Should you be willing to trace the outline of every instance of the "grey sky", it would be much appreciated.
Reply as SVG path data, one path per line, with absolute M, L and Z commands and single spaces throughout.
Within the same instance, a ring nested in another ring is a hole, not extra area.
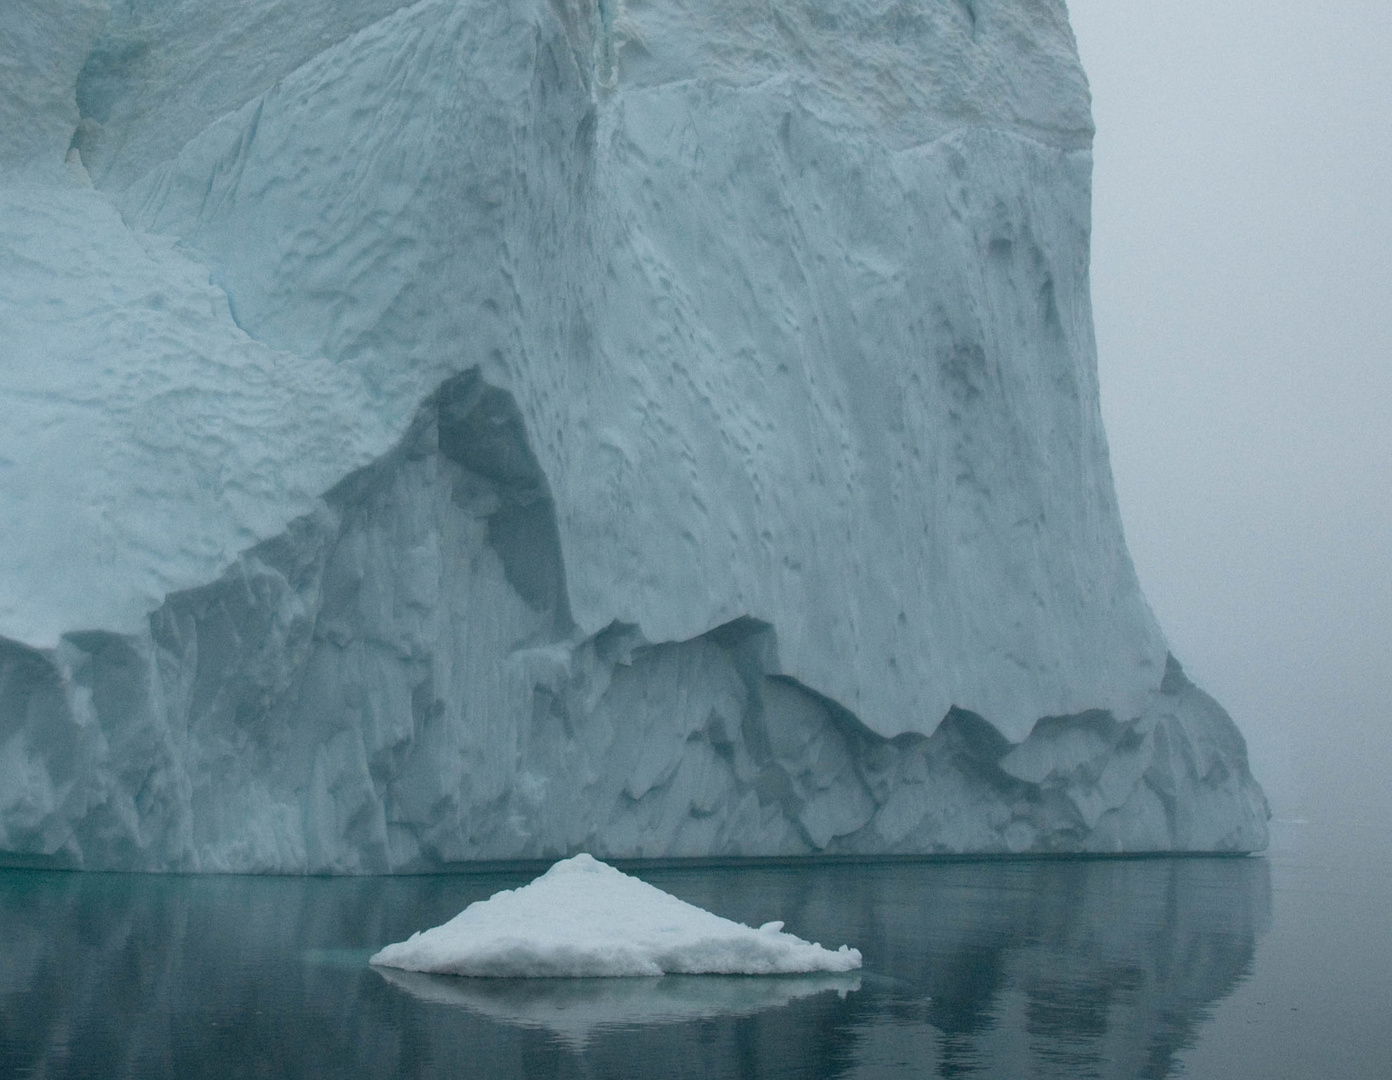
M 1128 540 L 1146 591 L 1181 661 L 1237 718 L 1278 815 L 1392 811 L 1392 414 L 1392 5 L 1385 0 L 1070 0 L 1073 22 L 1093 90 L 1097 126 L 1092 277 L 1104 411 Z

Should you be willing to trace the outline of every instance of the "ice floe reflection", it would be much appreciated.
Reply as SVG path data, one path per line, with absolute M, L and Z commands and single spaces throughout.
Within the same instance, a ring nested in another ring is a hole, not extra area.
M 860 976 L 855 973 L 825 973 L 773 976 L 672 975 L 648 978 L 528 979 L 470 978 L 375 968 L 382 978 L 421 1001 L 459 1007 L 500 1022 L 528 1028 L 546 1029 L 574 1048 L 585 1047 L 597 1033 L 607 1029 L 748 1016 L 818 994 L 833 993 L 841 998 L 860 989 Z

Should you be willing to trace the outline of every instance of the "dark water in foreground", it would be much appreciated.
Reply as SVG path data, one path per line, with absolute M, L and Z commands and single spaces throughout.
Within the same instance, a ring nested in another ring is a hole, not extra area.
M 197 878 L 0 871 L 0 1077 L 618 1077 L 1341 1077 L 1392 1078 L 1392 864 L 1316 846 L 1300 828 L 1289 827 L 1266 858 L 933 863 L 650 870 L 642 875 L 664 889 L 728 917 L 755 924 L 781 917 L 801 937 L 862 948 L 866 963 L 858 978 L 491 981 L 380 973 L 365 964 L 373 948 L 446 920 L 469 902 L 529 880 L 529 873 L 377 879 Z

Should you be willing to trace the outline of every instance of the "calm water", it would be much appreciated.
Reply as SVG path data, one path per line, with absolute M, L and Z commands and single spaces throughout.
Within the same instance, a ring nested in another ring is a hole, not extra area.
M 690 901 L 750 924 L 782 917 L 802 937 L 862 948 L 866 968 L 857 978 L 468 981 L 378 972 L 365 964 L 373 948 L 449 918 L 469 902 L 529 880 L 530 873 L 387 879 L 196 878 L 0 871 L 0 1077 L 619 1077 L 1055 1077 L 1392 1078 L 1392 860 L 1371 857 L 1356 843 L 1331 847 L 1305 827 L 1278 827 L 1272 855 L 1258 859 L 913 863 L 646 871 L 646 879 Z

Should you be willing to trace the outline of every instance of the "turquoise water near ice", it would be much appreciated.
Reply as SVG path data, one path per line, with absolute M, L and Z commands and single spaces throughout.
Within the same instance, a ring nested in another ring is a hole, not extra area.
M 1262 858 L 989 860 L 645 868 L 640 876 L 691 902 L 754 925 L 779 917 L 800 937 L 861 948 L 866 966 L 857 976 L 774 979 L 676 977 L 648 980 L 468 980 L 377 971 L 365 963 L 374 948 L 449 918 L 469 902 L 529 881 L 535 867 L 446 876 L 348 879 L 154 876 L 0 870 L 0 1076 L 7 1077 L 987 1077 L 1332 1077 L 1386 1080 L 1392 1070 L 1392 859 L 1369 856 L 1379 836 L 1330 844 L 1315 826 L 1276 824 L 1272 853 Z

